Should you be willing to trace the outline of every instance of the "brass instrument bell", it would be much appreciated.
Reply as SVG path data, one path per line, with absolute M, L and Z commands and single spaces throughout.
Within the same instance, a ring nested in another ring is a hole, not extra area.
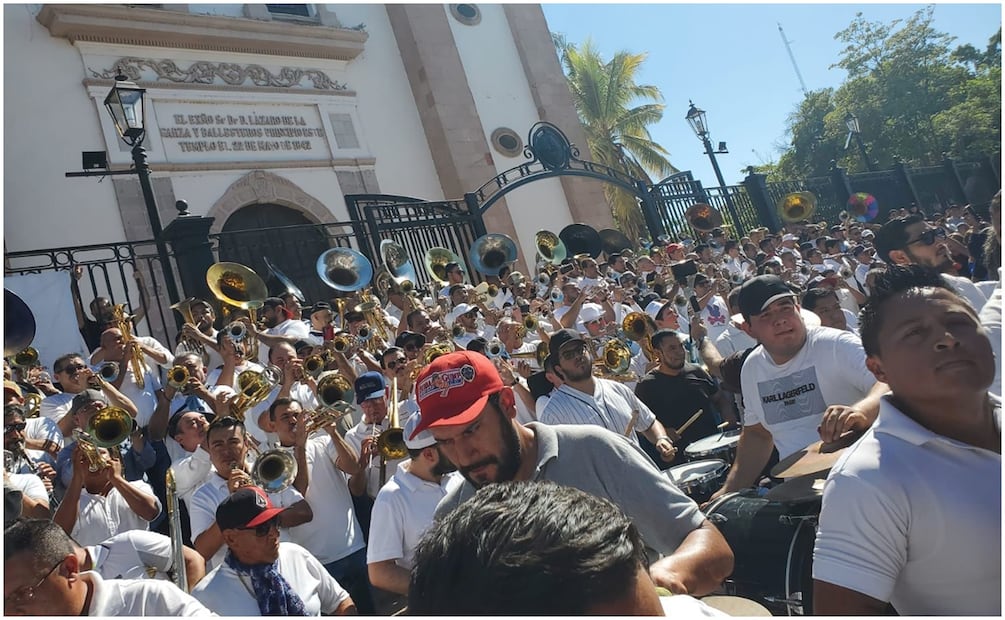
M 559 235 L 564 244 L 568 254 L 589 254 L 590 257 L 597 258 L 601 254 L 603 244 L 599 234 L 593 227 L 580 223 L 574 223 L 563 228 Z
M 567 250 L 563 241 L 553 232 L 546 230 L 540 230 L 535 235 L 535 244 L 539 255 L 547 261 L 556 265 L 561 263 L 567 257 Z
M 302 304 L 306 304 L 307 300 L 302 290 L 298 287 L 266 257 L 262 256 L 266 266 L 272 274 L 285 288 L 286 292 L 294 296 Z
M 384 476 L 384 464 L 387 460 L 404 459 L 409 453 L 404 440 L 403 431 L 399 423 L 397 377 L 392 377 L 391 396 L 389 407 L 389 428 L 380 433 L 376 440 L 377 450 L 382 460 L 382 479 Z
M 702 232 L 708 232 L 720 227 L 723 225 L 723 219 L 721 214 L 712 206 L 706 203 L 698 203 L 693 205 L 686 211 L 685 216 L 686 219 L 693 229 Z
M 36 330 L 36 323 L 32 312 L 25 302 L 16 294 L 5 288 L 4 293 L 4 357 L 10 357 L 28 348 L 34 338 Z
M 405 248 L 392 240 L 386 239 L 380 242 L 380 254 L 385 267 L 398 287 L 406 294 L 412 292 L 418 284 L 418 279 L 412 262 Z
M 228 262 L 219 262 L 210 267 L 206 275 L 207 284 L 214 295 L 221 302 L 233 307 L 248 310 L 253 310 L 261 307 L 268 295 L 267 287 L 261 277 L 250 268 L 238 263 Z
M 473 242 L 469 250 L 469 261 L 473 268 L 480 273 L 490 276 L 499 276 L 503 269 L 517 260 L 518 249 L 515 243 L 509 236 L 499 233 L 489 233 L 480 237 Z
M 782 220 L 788 223 L 794 223 L 803 220 L 809 219 L 816 209 L 817 205 L 817 197 L 811 192 L 803 191 L 790 193 L 785 196 L 778 202 L 777 209 Z
M 39 353 L 34 347 L 28 346 L 15 354 L 10 360 L 11 366 L 23 369 L 28 369 L 38 365 Z
M 361 253 L 349 248 L 334 248 L 321 253 L 316 262 L 316 271 L 320 279 L 329 287 L 342 292 L 352 292 L 361 290 L 367 286 L 372 278 L 374 273 L 372 263 Z
M 354 397 L 353 389 L 349 382 L 340 374 L 334 371 L 330 371 L 321 375 L 317 388 L 318 399 L 321 405 L 325 408 L 330 408 L 334 407 L 340 403 L 351 403 Z
M 167 380 L 168 384 L 177 390 L 182 390 L 188 382 L 189 374 L 187 367 L 179 364 L 174 366 L 168 371 Z
M 434 247 L 427 250 L 424 257 L 424 265 L 427 272 L 436 282 L 442 286 L 446 285 L 448 280 L 445 269 L 447 264 L 452 263 L 461 264 L 461 259 L 449 249 L 441 247 Z
M 264 452 L 257 456 L 251 469 L 251 475 L 253 482 L 267 493 L 277 493 L 283 491 L 292 484 L 298 473 L 298 465 L 292 454 L 284 450 L 275 449 Z
M 627 249 L 631 249 L 633 245 L 631 241 L 625 234 L 618 230 L 609 228 L 598 231 L 602 244 L 603 251 L 608 257 L 615 253 L 619 254 Z

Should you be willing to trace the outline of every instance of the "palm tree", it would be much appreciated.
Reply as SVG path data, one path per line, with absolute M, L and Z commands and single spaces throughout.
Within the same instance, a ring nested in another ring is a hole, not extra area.
M 661 120 L 664 109 L 662 94 L 656 86 L 636 84 L 635 78 L 647 55 L 620 51 L 606 63 L 589 39 L 580 47 L 566 42 L 561 35 L 552 35 L 563 63 L 577 110 L 587 136 L 587 142 L 594 160 L 651 183 L 651 173 L 661 178 L 678 171 L 667 159 L 669 152 L 651 139 L 648 127 Z M 639 239 L 646 235 L 645 223 L 636 198 L 633 194 L 612 184 L 606 184 L 604 189 L 616 223 L 629 238 Z

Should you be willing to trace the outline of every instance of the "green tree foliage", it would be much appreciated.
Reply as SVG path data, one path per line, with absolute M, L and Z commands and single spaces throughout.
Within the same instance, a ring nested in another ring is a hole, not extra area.
M 585 131 L 593 160 L 623 171 L 633 177 L 651 182 L 651 174 L 661 178 L 677 171 L 668 160 L 668 150 L 652 140 L 648 128 L 661 120 L 664 110 L 661 92 L 656 86 L 636 84 L 636 77 L 647 55 L 620 51 L 606 62 L 588 39 L 581 47 L 566 42 L 561 35 L 552 35 L 564 66 L 578 114 Z M 617 226 L 630 238 L 640 238 L 646 234 L 645 223 L 635 195 L 612 184 L 604 184 L 605 195 L 611 207 Z
M 849 26 L 834 36 L 845 45 L 835 66 L 847 71 L 847 78 L 838 88 L 811 92 L 789 118 L 790 147 L 779 158 L 778 173 L 789 178 L 825 175 L 831 159 L 854 173 L 866 168 L 853 140 L 848 150 L 844 149 L 848 133 L 844 120 L 848 112 L 856 114 L 870 157 L 885 169 L 899 159 L 913 166 L 933 165 L 941 161 L 943 153 L 966 160 L 1001 151 L 1001 30 L 991 37 L 984 51 L 967 44 L 953 49 L 954 38 L 933 28 L 933 6 L 918 11 L 910 18 L 889 23 L 869 22 L 860 12 Z

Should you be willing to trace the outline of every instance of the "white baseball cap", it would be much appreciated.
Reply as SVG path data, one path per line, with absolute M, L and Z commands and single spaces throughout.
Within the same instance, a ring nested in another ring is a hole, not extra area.
M 425 448 L 436 444 L 437 442 L 429 430 L 426 429 L 418 433 L 414 438 L 410 438 L 421 421 L 421 415 L 416 411 L 406 422 L 403 431 L 404 440 L 405 444 L 408 449 L 417 450 Z

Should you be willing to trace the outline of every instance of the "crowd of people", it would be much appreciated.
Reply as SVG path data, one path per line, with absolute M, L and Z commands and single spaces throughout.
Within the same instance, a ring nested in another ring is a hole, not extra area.
M 731 495 L 766 496 L 782 483 L 770 471 L 815 443 L 847 445 L 819 489 L 812 581 L 801 585 L 806 614 L 1001 615 L 1001 268 L 999 191 L 984 219 L 968 205 L 930 215 L 894 208 L 882 222 L 790 223 L 776 233 L 760 227 L 739 238 L 723 227 L 698 232 L 696 239 L 660 239 L 641 248 L 538 261 L 535 274 L 521 275 L 505 265 L 476 288 L 461 261 L 447 263 L 429 291 L 417 291 L 393 278 L 377 303 L 370 289 L 341 292 L 309 304 L 290 289 L 266 299 L 257 314 L 204 299 L 189 300 L 190 318 L 172 344 L 136 334 L 145 317 L 129 316 L 100 296 L 85 308 L 73 283 L 80 332 L 92 353 L 4 367 L 5 613 L 11 615 L 289 615 L 414 613 L 426 615 L 721 614 L 699 598 L 724 591 L 736 564 L 758 561 L 716 527 L 716 506 Z M 679 471 L 710 453 L 724 465 L 699 491 Z

